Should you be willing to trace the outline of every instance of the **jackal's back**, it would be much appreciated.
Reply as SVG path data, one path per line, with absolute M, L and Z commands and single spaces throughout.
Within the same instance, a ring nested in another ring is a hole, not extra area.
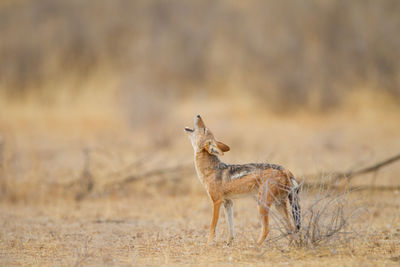
M 290 187 L 290 181 L 293 177 L 292 173 L 288 171 L 283 167 L 275 164 L 261 163 L 251 163 L 239 165 L 237 164 L 231 165 L 226 165 L 226 169 L 220 173 L 223 181 L 224 195 L 231 197 L 252 194 L 256 193 L 260 186 L 260 185 L 265 184 L 274 195 L 281 195 L 285 196 Z
M 229 170 L 229 175 L 231 179 L 239 179 L 244 176 L 255 173 L 264 171 L 268 169 L 280 171 L 285 170 L 282 166 L 274 164 L 264 163 L 249 163 L 247 164 L 238 164 L 228 165 L 227 167 Z

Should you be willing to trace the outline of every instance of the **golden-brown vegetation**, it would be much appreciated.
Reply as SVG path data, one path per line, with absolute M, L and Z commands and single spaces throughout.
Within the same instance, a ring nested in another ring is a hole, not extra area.
M 3 253 L 0 260 L 4 264 L 70 265 L 79 263 L 83 265 L 112 264 L 154 265 L 251 263 L 257 265 L 297 264 L 301 265 L 338 264 L 358 265 L 363 263 L 396 265 L 400 247 L 399 192 L 374 190 L 348 193 L 347 208 L 363 210 L 351 219 L 343 232 L 351 232 L 338 242 L 306 247 L 287 247 L 288 242 L 280 237 L 279 220 L 273 221 L 271 236 L 261 249 L 254 246 L 259 229 L 256 204 L 251 198 L 235 201 L 236 240 L 232 248 L 224 246 L 226 232 L 225 219 L 221 219 L 217 232 L 216 244 L 210 248 L 205 245 L 210 214 L 210 201 L 194 174 L 191 146 L 183 133 L 182 126 L 191 123 L 192 115 L 199 109 L 203 109 L 209 125 L 213 126 L 216 136 L 230 145 L 232 149 L 222 160 L 239 163 L 261 161 L 279 163 L 289 167 L 301 181 L 304 174 L 322 171 L 346 170 L 377 161 L 398 151 L 398 113 L 370 111 L 370 115 L 341 111 L 332 116 L 296 115 L 287 118 L 258 112 L 256 107 L 226 104 L 208 99 L 197 109 L 194 102 L 183 103 L 170 112 L 168 120 L 145 131 L 124 125 L 124 120 L 101 110 L 80 116 L 61 110 L 27 110 L 7 108 L 7 116 L 1 119 L 2 147 L 2 162 L 1 245 Z M 378 173 L 354 178 L 350 185 L 398 185 L 399 165 L 393 164 Z M 304 190 L 300 198 L 305 213 L 317 197 L 316 192 Z M 134 182 L 121 183 L 132 177 L 139 177 Z
M 216 93 L 223 95 L 233 90 L 242 93 L 246 92 L 274 110 L 282 111 L 307 107 L 319 110 L 332 108 L 343 102 L 351 91 L 357 90 L 386 92 L 398 101 L 400 94 L 399 65 L 400 38 L 397 31 L 400 26 L 400 3 L 396 0 L 369 1 L 357 0 L 300 1 L 294 0 L 283 3 L 272 1 L 251 0 L 244 3 L 233 3 L 229 1 L 170 1 L 148 0 L 130 1 L 122 0 L 112 1 L 100 0 L 95 3 L 77 0 L 63 1 L 42 0 L 36 1 L 8 1 L 0 6 L 0 34 L 3 38 L 0 44 L 0 89 L 17 99 L 28 92 L 47 100 L 57 97 L 51 94 L 65 87 L 76 95 L 86 88 L 85 84 L 93 78 L 116 80 L 131 101 L 138 95 L 130 91 L 154 95 L 182 97 L 190 95 L 200 88 L 204 94 Z
M 400 163 L 395 163 L 375 172 L 338 183 L 334 191 L 303 190 L 300 196 L 305 220 L 304 229 L 326 229 L 326 223 L 342 210 L 346 223 L 337 236 L 319 241 L 317 232 L 314 239 L 292 246 L 282 237 L 279 216 L 273 220 L 271 235 L 261 248 L 254 246 L 259 229 L 256 205 L 252 199 L 235 200 L 236 239 L 232 247 L 225 246 L 226 223 L 223 215 L 217 228 L 216 243 L 211 247 L 205 246 L 211 209 L 206 193 L 195 176 L 191 146 L 183 132 L 183 127 L 192 124 L 194 114 L 201 114 L 217 138 L 232 147 L 221 160 L 232 163 L 263 162 L 277 163 L 289 168 L 301 182 L 311 173 L 328 173 L 305 182 L 319 182 L 327 180 L 330 172 L 357 169 L 400 152 L 399 62 L 399 37 L 396 31 L 400 22 L 398 1 L 293 1 L 282 3 L 270 1 L 231 2 L 197 1 L 38 1 L 22 0 L 0 2 L 0 265 L 76 265 L 229 265 L 233 264 L 318 266 L 325 265 L 398 265 L 400 261 L 400 192 L 393 187 L 399 186 Z M 326 202 L 347 191 L 332 207 L 327 209 Z M 347 192 L 348 187 L 368 186 L 367 190 Z M 316 221 L 314 215 L 323 210 L 323 221 Z

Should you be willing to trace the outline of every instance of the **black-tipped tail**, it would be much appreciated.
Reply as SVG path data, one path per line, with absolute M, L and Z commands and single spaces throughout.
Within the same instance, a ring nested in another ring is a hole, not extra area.
M 288 196 L 291 208 L 294 221 L 296 230 L 297 233 L 300 230 L 301 226 L 301 211 L 299 201 L 299 195 L 298 197 L 300 187 L 296 180 L 292 178 L 291 181 L 292 187 L 290 191 Z

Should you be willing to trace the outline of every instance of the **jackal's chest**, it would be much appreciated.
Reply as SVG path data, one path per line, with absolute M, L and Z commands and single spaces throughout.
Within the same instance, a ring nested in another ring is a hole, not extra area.
M 197 176 L 199 180 L 202 184 L 207 190 L 211 189 L 213 183 L 214 184 L 215 182 L 215 173 L 211 172 L 204 172 L 204 171 L 200 169 L 196 166 L 196 170 Z
M 204 187 L 208 195 L 211 199 L 218 198 L 218 197 L 222 192 L 221 187 L 222 185 L 220 180 L 217 180 L 215 176 L 216 174 L 212 172 L 207 172 L 205 173 L 200 170 L 196 168 L 197 176 L 199 180 Z
M 203 186 L 205 186 L 205 182 L 204 175 L 199 171 L 197 166 L 195 167 L 198 180 L 200 181 Z

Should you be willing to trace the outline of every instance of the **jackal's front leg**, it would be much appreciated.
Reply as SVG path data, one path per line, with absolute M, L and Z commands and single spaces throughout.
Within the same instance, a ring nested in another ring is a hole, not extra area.
M 228 225 L 228 229 L 229 233 L 228 236 L 227 243 L 229 246 L 232 242 L 234 238 L 234 231 L 233 212 L 233 204 L 232 200 L 228 199 L 227 198 L 224 202 L 225 214 Z
M 207 244 L 210 244 L 212 241 L 215 235 L 215 229 L 218 221 L 219 215 L 220 207 L 222 203 L 222 201 L 215 201 L 213 204 L 213 215 L 210 227 L 210 233 Z

